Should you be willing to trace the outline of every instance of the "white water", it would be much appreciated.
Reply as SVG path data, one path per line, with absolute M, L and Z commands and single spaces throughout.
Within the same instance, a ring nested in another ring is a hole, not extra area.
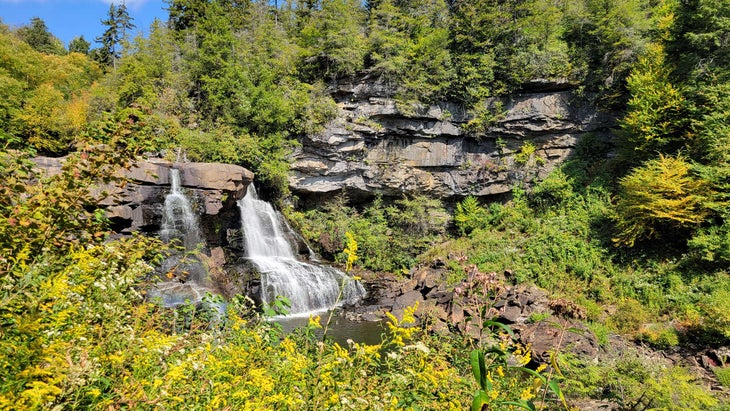
M 181 190 L 180 170 L 171 168 L 170 173 L 171 192 L 165 197 L 162 224 L 160 234 L 161 239 L 166 242 L 176 239 L 180 240 L 187 250 L 194 250 L 201 242 L 198 230 L 197 216 L 193 213 L 190 202 Z
M 248 258 L 261 273 L 261 296 L 263 301 L 270 304 L 279 296 L 285 297 L 292 303 L 288 313 L 293 315 L 325 310 L 342 303 L 355 303 L 365 295 L 365 290 L 361 283 L 352 279 L 344 273 L 334 268 L 306 263 L 296 259 L 294 248 L 286 235 L 292 231 L 270 204 L 258 199 L 255 189 L 251 183 L 245 197 L 238 202 L 241 213 L 242 226 Z
M 202 240 L 200 236 L 197 218 L 193 211 L 189 200 L 182 191 L 180 173 L 179 169 L 170 169 L 170 180 L 171 184 L 170 193 L 166 195 L 164 203 L 160 237 L 166 244 L 176 239 L 185 247 L 181 255 L 172 255 L 163 262 L 160 269 L 165 275 L 162 282 L 155 285 L 149 292 L 149 296 L 160 298 L 166 307 L 173 307 L 187 303 L 199 304 L 207 293 L 214 294 L 212 283 L 204 265 L 200 260 L 197 251 L 202 244 Z

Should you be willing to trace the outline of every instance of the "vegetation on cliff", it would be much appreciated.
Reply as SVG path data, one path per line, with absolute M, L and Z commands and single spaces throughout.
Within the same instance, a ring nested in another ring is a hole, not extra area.
M 128 37 L 132 24 L 125 10 L 111 6 L 102 48 L 91 50 L 81 37 L 65 51 L 39 18 L 16 30 L 0 26 L 0 409 L 84 408 L 419 409 L 464 409 L 475 393 L 493 407 L 561 406 L 561 395 L 543 374 L 521 370 L 530 355 L 503 335 L 490 364 L 477 364 L 476 381 L 466 364 L 472 340 L 443 340 L 393 319 L 381 346 L 339 345 L 312 336 L 318 324 L 284 337 L 242 300 L 232 301 L 223 321 L 193 306 L 175 312 L 145 301 L 141 292 L 159 258 L 160 243 L 150 238 L 115 239 L 96 204 L 102 195 L 94 188 L 133 155 L 150 150 L 197 160 L 239 163 L 253 170 L 271 198 L 287 198 L 287 158 L 301 133 L 316 133 L 338 111 L 324 84 L 345 77 L 364 74 L 385 84 L 404 113 L 422 104 L 448 99 L 465 105 L 474 115 L 473 132 L 489 125 L 493 116 L 486 99 L 525 89 L 534 83 L 567 84 L 602 107 L 623 111 L 615 145 L 588 138 L 581 142 L 573 158 L 541 182 L 514 188 L 511 202 L 485 204 L 484 199 L 466 198 L 454 205 L 453 221 L 446 205 L 428 197 L 377 198 L 367 204 L 351 204 L 342 196 L 315 209 L 286 211 L 305 237 L 326 256 L 369 269 L 406 274 L 417 263 L 439 258 L 447 262 L 453 285 L 464 280 L 463 260 L 484 271 L 507 272 L 512 283 L 532 282 L 584 309 L 589 326 L 600 337 L 613 332 L 629 335 L 659 348 L 727 345 L 730 340 L 730 70 L 730 5 L 721 0 L 522 1 L 377 0 L 362 4 L 348 0 L 257 2 L 218 0 L 168 0 L 169 22 L 154 22 L 147 37 Z M 565 393 L 577 396 L 608 397 L 629 408 L 706 409 L 722 405 L 681 370 L 644 369 L 641 361 L 623 357 L 612 370 L 563 356 Z M 35 154 L 72 154 L 58 176 L 35 176 L 29 159 Z M 357 243 L 357 259 L 340 251 Z M 727 384 L 727 369 L 717 368 L 720 383 Z

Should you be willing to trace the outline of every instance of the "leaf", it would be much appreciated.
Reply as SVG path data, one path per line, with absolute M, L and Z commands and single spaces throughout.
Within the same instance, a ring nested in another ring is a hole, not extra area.
M 471 407 L 471 411 L 481 411 L 484 406 L 489 406 L 489 398 L 484 390 L 479 390 L 475 395 Z
M 551 352 L 550 355 L 550 362 L 552 367 L 556 370 L 557 374 L 561 376 L 562 378 L 563 374 L 562 371 L 561 371 L 557 361 L 557 356 L 555 352 Z
M 546 383 L 546 378 L 545 376 L 540 374 L 534 370 L 528 368 L 522 367 L 516 367 L 516 369 L 526 373 L 530 374 Z
M 483 326 L 486 327 L 497 327 L 501 328 L 507 332 L 510 336 L 510 337 L 514 338 L 514 333 L 510 327 L 505 324 L 501 323 L 497 321 L 487 320 L 488 321 L 484 321 Z
M 500 405 L 510 405 L 522 408 L 527 410 L 534 411 L 537 409 L 534 406 L 534 404 L 526 402 L 507 401 L 505 402 L 500 403 Z
M 470 360 L 472 368 L 472 371 L 476 381 L 479 382 L 480 386 L 483 390 L 491 389 L 491 384 L 486 377 L 486 368 L 485 363 L 484 354 L 480 349 L 476 349 L 471 352 Z
M 585 334 L 585 330 L 573 327 L 571 327 L 567 329 L 567 331 L 581 336 Z
M 557 381 L 553 379 L 549 381 L 548 385 L 553 393 L 555 393 L 561 401 L 565 408 L 567 409 L 569 408 L 566 401 L 561 389 Z

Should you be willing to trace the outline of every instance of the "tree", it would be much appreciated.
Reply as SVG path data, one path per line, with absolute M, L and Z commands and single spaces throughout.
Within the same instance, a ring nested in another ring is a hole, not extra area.
M 627 88 L 631 96 L 627 104 L 627 113 L 621 122 L 625 132 L 624 141 L 625 154 L 628 159 L 642 161 L 652 157 L 659 153 L 674 153 L 688 146 L 687 103 L 679 89 L 669 80 L 670 68 L 665 64 L 664 49 L 660 46 L 655 44 L 648 47 L 646 52 L 638 61 L 627 80 Z
M 444 0 L 412 0 L 400 1 L 384 0 L 371 10 L 369 21 L 372 70 L 395 86 L 395 96 L 401 103 L 414 104 L 431 102 L 445 97 L 454 76 L 450 52 L 447 47 L 449 39 L 449 28 L 448 8 Z
M 587 0 L 583 3 L 578 2 L 566 11 L 566 28 L 563 36 L 569 46 L 571 59 L 581 75 L 581 79 L 587 89 L 601 93 L 599 97 L 605 105 L 614 106 L 624 104 L 625 80 L 631 67 L 643 50 L 652 28 L 652 3 L 647 0 L 620 0 L 616 1 L 594 0 Z
M 730 3 L 724 0 L 686 0 L 679 3 L 675 13 L 676 19 L 671 31 L 671 37 L 667 45 L 667 52 L 675 66 L 677 78 L 688 80 L 692 82 L 701 81 L 713 81 L 722 75 L 726 80 L 730 73 L 730 43 L 728 39 L 730 35 Z
M 312 11 L 300 17 L 303 21 L 301 27 L 299 39 L 304 52 L 304 64 L 312 79 L 325 77 L 334 78 L 341 76 L 352 75 L 363 67 L 366 50 L 366 42 L 364 32 L 364 14 L 359 2 L 355 0 L 324 0 L 321 5 L 321 9 Z
M 83 54 L 88 55 L 89 53 L 91 44 L 85 39 L 83 35 L 73 38 L 69 44 L 69 53 L 74 52 Z
M 196 26 L 198 22 L 205 14 L 206 7 L 208 2 L 207 0 L 165 0 L 168 6 L 167 10 L 169 15 L 168 22 L 168 27 L 178 34 Z
M 642 166 L 635 169 L 628 175 L 620 180 L 621 193 L 616 208 L 616 222 L 618 233 L 614 240 L 618 244 L 632 246 L 637 240 L 656 238 L 670 232 L 673 239 L 685 238 L 711 215 L 712 211 L 710 207 L 714 194 L 708 181 L 698 177 L 693 172 L 691 164 L 682 156 L 661 156 L 657 159 L 650 160 Z
M 133 19 L 128 14 L 126 5 L 123 1 L 122 5 L 116 6 L 113 2 L 110 6 L 107 19 L 101 20 L 102 24 L 108 27 L 102 35 L 95 40 L 102 44 L 98 57 L 101 63 L 114 66 L 115 71 L 117 62 L 121 55 L 119 48 L 121 41 L 126 38 L 127 30 L 130 30 L 136 26 L 132 22 Z
M 18 29 L 17 33 L 20 38 L 27 43 L 34 49 L 42 53 L 62 55 L 65 54 L 65 50 L 61 41 L 50 33 L 44 21 L 38 17 L 32 17 L 30 25 L 24 26 Z

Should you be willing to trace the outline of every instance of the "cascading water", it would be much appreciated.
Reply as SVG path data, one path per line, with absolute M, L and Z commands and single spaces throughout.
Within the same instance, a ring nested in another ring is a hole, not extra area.
M 261 273 L 261 298 L 266 303 L 271 303 L 279 296 L 287 297 L 291 304 L 289 314 L 303 314 L 332 308 L 339 303 L 354 303 L 363 298 L 365 291 L 361 283 L 353 279 L 335 268 L 310 264 L 297 260 L 293 247 L 286 235 L 291 230 L 269 203 L 258 199 L 254 185 L 249 185 L 246 195 L 238 203 L 241 213 L 242 226 L 248 258 Z
M 180 173 L 179 169 L 170 169 L 170 176 L 171 187 L 170 193 L 166 195 L 164 203 L 160 237 L 166 244 L 176 240 L 185 248 L 179 252 L 175 252 L 171 255 L 161 264 L 160 271 L 163 275 L 163 281 L 155 285 L 149 292 L 149 297 L 162 299 L 163 304 L 168 307 L 173 307 L 187 303 L 197 304 L 201 302 L 207 294 L 214 294 L 212 283 L 205 267 L 199 258 L 199 249 L 203 243 L 199 233 L 197 218 L 192 209 L 190 202 L 182 190 Z
M 196 215 L 193 212 L 189 201 L 182 191 L 180 173 L 179 169 L 171 169 L 170 174 L 171 192 L 165 197 L 164 206 L 164 210 L 160 234 L 161 239 L 167 243 L 174 239 L 180 240 L 187 251 L 193 250 L 202 242 L 198 233 L 198 227 Z

